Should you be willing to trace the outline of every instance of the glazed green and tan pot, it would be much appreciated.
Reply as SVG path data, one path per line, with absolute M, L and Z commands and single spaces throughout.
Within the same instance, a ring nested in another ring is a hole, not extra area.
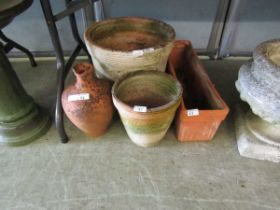
M 171 26 L 161 21 L 153 19 L 134 17 L 123 17 L 119 18 L 109 19 L 99 22 L 93 23 L 85 32 L 84 37 L 88 50 L 91 55 L 97 76 L 101 78 L 106 78 L 114 81 L 126 73 L 139 70 L 152 70 L 165 71 L 165 69 L 168 57 L 173 47 L 173 43 L 175 39 L 175 31 Z
M 181 84 L 165 73 L 157 71 L 148 71 L 142 70 L 139 71 L 128 73 L 124 75 L 114 83 L 112 90 L 113 102 L 118 111 L 127 133 L 131 140 L 136 144 L 140 146 L 147 147 L 156 145 L 165 135 L 174 117 L 176 111 L 181 101 L 182 95 L 182 89 Z

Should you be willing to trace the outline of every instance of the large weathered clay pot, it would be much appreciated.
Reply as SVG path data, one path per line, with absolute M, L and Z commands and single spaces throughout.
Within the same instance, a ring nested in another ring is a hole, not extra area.
M 179 82 L 174 79 L 169 75 L 165 73 L 156 71 L 145 71 L 138 71 L 129 73 L 120 78 L 114 85 L 112 89 L 113 102 L 118 111 L 130 139 L 137 145 L 145 147 L 152 146 L 158 143 L 165 135 L 174 117 L 176 111 L 181 101 L 182 95 L 182 88 Z
M 112 119 L 113 113 L 113 106 L 110 91 L 111 86 L 109 82 L 104 80 L 97 79 L 94 74 L 92 65 L 87 63 L 80 63 L 75 65 L 73 70 L 76 77 L 76 83 L 72 85 L 65 89 L 62 95 L 62 105 L 65 113 L 72 123 L 89 136 L 92 137 L 96 137 L 100 136 L 105 133 Z
M 152 19 L 135 17 L 124 17 L 120 18 L 116 18 L 94 23 L 87 29 L 84 35 L 85 41 L 92 58 L 96 71 L 97 77 L 104 77 L 114 81 L 125 73 L 140 70 L 152 70 L 165 71 L 165 69 L 168 57 L 172 49 L 175 38 L 175 31 L 171 26 L 161 21 Z

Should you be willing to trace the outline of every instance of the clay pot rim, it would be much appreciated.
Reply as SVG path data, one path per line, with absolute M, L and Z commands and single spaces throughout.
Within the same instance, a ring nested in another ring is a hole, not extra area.
M 115 52 L 124 53 L 132 52 L 133 51 L 125 50 L 116 50 L 111 48 L 105 47 L 96 42 L 95 40 L 91 39 L 90 34 L 90 33 L 96 26 L 106 24 L 117 21 L 118 20 L 144 20 L 158 23 L 163 25 L 169 28 L 170 34 L 170 36 L 166 41 L 163 46 L 157 46 L 153 47 L 155 50 L 164 48 L 169 44 L 174 42 L 175 41 L 176 33 L 174 29 L 171 25 L 166 23 L 163 21 L 151 18 L 144 17 L 138 16 L 123 16 L 125 17 L 108 18 L 110 19 L 103 20 L 99 22 L 95 22 L 92 24 L 85 30 L 84 35 L 84 39 L 90 44 L 98 47 L 104 50 L 107 50 Z
M 121 76 L 114 84 L 111 91 L 113 99 L 119 104 L 127 111 L 132 113 L 136 113 L 133 109 L 133 107 L 125 103 L 118 98 L 116 94 L 116 90 L 119 85 L 125 80 L 140 74 L 152 74 L 167 78 L 172 80 L 177 88 L 178 92 L 174 99 L 167 103 L 163 105 L 152 108 L 147 108 L 147 112 L 138 112 L 141 114 L 148 114 L 160 112 L 164 111 L 169 108 L 173 106 L 176 106 L 176 104 L 181 103 L 183 89 L 180 83 L 176 80 L 170 75 L 164 72 L 162 72 L 154 70 L 137 70 L 139 71 L 135 71 L 127 73 Z
M 82 62 L 75 64 L 72 68 L 73 73 L 77 76 L 80 77 L 91 72 L 93 72 L 94 69 L 92 64 L 91 64 L 87 62 Z M 83 65 L 89 67 L 91 68 L 85 69 L 78 69 L 77 67 L 81 66 L 79 65 Z
M 270 44 L 277 43 L 280 45 L 280 39 L 272 39 L 261 43 L 254 49 L 253 54 L 253 58 L 256 59 L 259 57 L 260 57 L 264 58 L 267 63 L 271 68 L 276 69 L 280 71 L 280 66 L 279 66 L 274 62 L 271 60 L 269 56 L 265 53 L 268 45 Z

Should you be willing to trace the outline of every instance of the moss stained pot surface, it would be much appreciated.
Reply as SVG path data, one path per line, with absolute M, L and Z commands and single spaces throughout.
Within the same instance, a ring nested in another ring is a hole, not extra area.
M 176 111 L 181 101 L 182 95 L 182 89 L 181 84 L 165 73 L 156 71 L 149 71 L 141 70 L 139 71 L 129 73 L 120 78 L 114 85 L 112 89 L 113 102 L 119 113 L 122 121 L 130 139 L 137 145 L 145 147 L 152 146 L 158 143 L 165 135 L 174 117 Z
M 125 73 L 140 70 L 153 70 L 164 71 L 165 69 L 168 57 L 172 49 L 175 38 L 175 31 L 171 26 L 161 21 L 153 19 L 136 17 L 122 17 L 120 18 L 109 19 L 99 22 L 93 23 L 86 31 L 84 35 L 85 41 L 89 52 L 90 52 L 96 71 L 97 76 L 106 78 L 114 81 L 119 78 Z

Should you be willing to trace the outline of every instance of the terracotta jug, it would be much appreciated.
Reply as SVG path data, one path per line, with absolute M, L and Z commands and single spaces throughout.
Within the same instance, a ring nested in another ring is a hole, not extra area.
M 98 79 L 94 74 L 93 66 L 88 63 L 79 63 L 74 66 L 73 70 L 76 77 L 76 83 L 72 85 L 65 89 L 62 95 L 62 105 L 65 113 L 72 123 L 89 136 L 92 137 L 97 137 L 103 135 L 106 131 L 112 119 L 113 113 L 113 105 L 110 91 L 112 87 L 108 81 Z

